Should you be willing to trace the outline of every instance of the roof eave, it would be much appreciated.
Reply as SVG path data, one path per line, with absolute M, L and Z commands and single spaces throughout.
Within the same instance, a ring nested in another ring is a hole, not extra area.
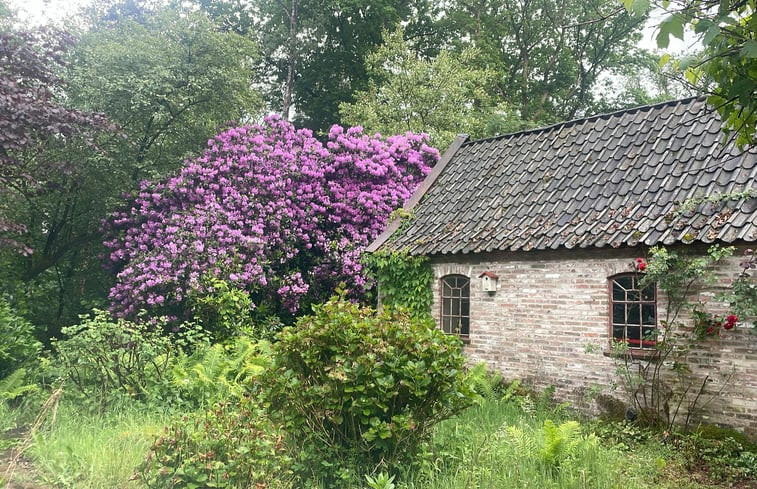
M 469 134 L 459 134 L 447 149 L 439 161 L 433 168 L 413 194 L 409 200 L 403 206 L 403 210 L 409 212 L 417 205 L 425 194 L 431 187 L 459 149 L 469 138 Z M 391 236 L 399 229 L 402 219 L 400 218 L 395 218 L 388 224 L 386 228 L 364 251 L 371 253 L 375 252 L 388 241 Z

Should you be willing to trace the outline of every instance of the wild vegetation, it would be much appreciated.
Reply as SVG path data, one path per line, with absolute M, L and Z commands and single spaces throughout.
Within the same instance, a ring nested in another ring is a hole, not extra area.
M 396 254 L 360 255 L 390 217 L 413 218 L 400 210 L 456 132 L 484 137 L 671 97 L 678 90 L 666 82 L 650 54 L 636 47 L 649 2 L 625 2 L 630 14 L 615 0 L 441 2 L 268 0 L 105 0 L 93 3 L 63 27 L 29 28 L 0 0 L 0 446 L 5 452 L 0 481 L 59 488 L 352 487 L 384 488 L 535 487 L 575 488 L 730 487 L 757 479 L 757 447 L 737 432 L 706 427 L 680 436 L 668 422 L 665 437 L 636 424 L 588 421 L 551 401 L 550 392 L 529 393 L 516 382 L 506 385 L 482 366 L 465 369 L 459 340 L 432 327 L 427 316 L 432 275 L 427 260 Z M 705 57 L 693 65 L 677 64 L 698 82 L 706 75 L 726 103 L 720 108 L 743 144 L 754 134 L 754 116 L 743 66 L 754 60 L 752 3 L 722 3 L 717 16 L 706 1 L 689 3 L 659 30 L 661 42 L 691 23 L 704 37 Z M 757 263 L 751 252 L 728 300 L 743 318 L 756 313 L 750 277 Z M 658 279 L 681 263 L 660 251 L 648 265 Z M 653 426 L 661 415 L 655 403 L 637 408 Z M 702 312 L 700 333 L 721 319 Z M 739 52 L 737 70 L 729 66 L 733 50 Z M 370 307 L 379 297 L 383 310 Z

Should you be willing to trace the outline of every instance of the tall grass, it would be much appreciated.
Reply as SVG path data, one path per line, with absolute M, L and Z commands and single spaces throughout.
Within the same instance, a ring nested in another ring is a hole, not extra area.
M 561 413 L 542 410 L 528 413 L 516 402 L 486 401 L 455 418 L 442 423 L 435 432 L 431 449 L 432 454 L 426 471 L 404 477 L 407 487 L 429 489 L 501 488 L 568 489 L 636 489 L 658 487 L 655 470 L 634 475 L 630 469 L 629 455 L 618 450 L 604 446 L 593 434 L 584 433 L 577 422 L 565 420 Z
M 131 480 L 137 466 L 144 460 L 152 442 L 168 422 L 169 414 L 126 405 L 113 409 L 103 415 L 84 413 L 71 406 L 61 405 L 54 425 L 45 427 L 36 434 L 26 454 L 32 461 L 40 481 L 47 487 L 86 489 L 136 488 L 141 486 Z

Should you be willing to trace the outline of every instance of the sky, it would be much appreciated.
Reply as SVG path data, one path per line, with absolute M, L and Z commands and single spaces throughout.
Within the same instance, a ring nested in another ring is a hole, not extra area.
M 9 0 L 7 3 L 18 12 L 20 18 L 29 22 L 30 24 L 37 25 L 60 22 L 64 17 L 74 12 L 83 5 L 91 3 L 91 0 Z

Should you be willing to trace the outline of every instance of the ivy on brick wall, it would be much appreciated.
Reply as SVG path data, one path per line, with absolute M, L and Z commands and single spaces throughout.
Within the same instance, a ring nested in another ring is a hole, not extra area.
M 412 256 L 404 252 L 393 251 L 391 252 L 382 251 L 364 255 L 363 261 L 369 268 L 372 276 L 378 283 L 380 303 L 385 307 L 403 307 L 408 309 L 414 317 L 419 317 L 429 316 L 432 302 L 432 292 L 431 288 L 433 273 L 428 258 L 423 256 Z

